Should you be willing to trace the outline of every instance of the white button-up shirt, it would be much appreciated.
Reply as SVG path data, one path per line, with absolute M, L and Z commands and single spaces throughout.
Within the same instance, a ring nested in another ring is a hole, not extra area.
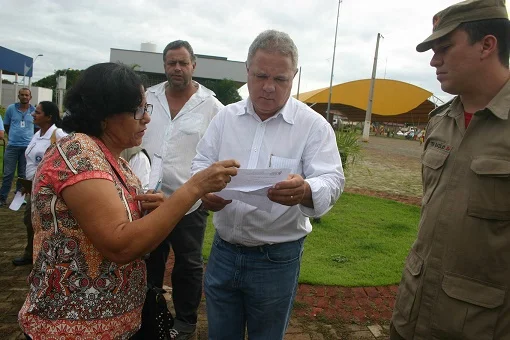
M 25 174 L 27 180 L 33 180 L 36 170 L 38 165 L 42 159 L 46 151 L 51 144 L 51 136 L 55 130 L 55 134 L 56 140 L 60 140 L 63 137 L 67 135 L 62 129 L 58 128 L 53 124 L 46 132 L 42 137 L 40 130 L 34 134 L 25 152 L 26 162 L 26 170 Z
M 220 211 L 214 213 L 214 225 L 220 237 L 227 242 L 249 246 L 287 242 L 299 239 L 311 232 L 312 228 L 308 216 L 320 216 L 326 213 L 338 199 L 343 189 L 345 180 L 334 131 L 325 119 L 306 105 L 290 97 L 285 106 L 275 115 L 264 121 L 257 116 L 249 99 L 224 107 L 212 121 L 204 136 L 197 146 L 197 154 L 192 163 L 193 174 L 220 160 L 235 159 L 239 161 L 242 168 L 291 168 L 291 172 L 302 176 L 310 185 L 314 205 L 313 209 L 300 205 L 289 207 L 274 202 L 271 213 L 262 211 L 251 205 L 235 200 Z
M 196 154 L 196 148 L 197 144 L 204 134 L 210 122 L 219 110 L 224 107 L 215 97 L 215 93 L 200 84 L 193 82 L 199 88 L 190 98 L 172 121 L 165 90 L 167 81 L 149 88 L 146 92 L 146 99 L 148 103 L 153 105 L 153 112 L 142 142 L 142 146 L 148 153 L 152 161 L 155 153 L 161 155 L 163 163 L 163 176 L 161 189 L 165 195 L 170 195 L 190 178 L 190 169 L 192 160 Z M 190 210 L 189 213 L 197 209 L 202 202 L 198 201 Z

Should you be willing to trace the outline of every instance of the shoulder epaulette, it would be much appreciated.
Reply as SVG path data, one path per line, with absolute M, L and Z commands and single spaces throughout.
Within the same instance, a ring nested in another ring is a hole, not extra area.
M 455 98 L 455 97 L 453 98 L 447 102 L 437 107 L 429 113 L 429 118 L 446 112 L 446 109 L 448 109 L 452 103 Z

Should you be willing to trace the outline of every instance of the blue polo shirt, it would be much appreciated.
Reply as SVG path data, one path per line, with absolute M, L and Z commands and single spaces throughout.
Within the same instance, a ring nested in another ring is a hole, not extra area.
M 27 147 L 29 144 L 34 134 L 34 127 L 32 114 L 35 110 L 34 106 L 30 105 L 26 111 L 22 111 L 20 108 L 20 103 L 15 103 L 8 106 L 4 118 L 4 124 L 9 125 L 8 144 L 12 146 L 16 146 Z

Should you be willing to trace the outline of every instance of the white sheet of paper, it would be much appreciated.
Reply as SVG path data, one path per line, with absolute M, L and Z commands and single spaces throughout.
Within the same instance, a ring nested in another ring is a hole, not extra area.
M 152 160 L 151 165 L 151 171 L 149 177 L 149 189 L 154 189 L 161 178 L 162 176 L 162 160 L 161 156 L 155 153 Z
M 21 192 L 17 191 L 14 197 L 14 198 L 9 207 L 9 209 L 16 211 L 18 211 L 24 202 L 25 194 L 21 194 Z
M 271 212 L 272 208 L 274 202 L 270 201 L 267 195 L 268 189 L 277 183 L 286 179 L 290 173 L 291 169 L 274 169 L 238 169 L 237 175 L 232 177 L 231 181 L 226 187 L 226 188 L 216 194 L 224 199 L 231 200 L 238 200 L 258 208 L 267 212 Z

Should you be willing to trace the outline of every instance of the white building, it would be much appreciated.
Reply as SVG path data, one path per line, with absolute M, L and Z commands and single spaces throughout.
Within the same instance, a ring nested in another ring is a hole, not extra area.
M 20 88 L 26 87 L 31 89 L 32 97 L 30 103 L 35 106 L 42 101 L 52 101 L 53 91 L 50 89 L 39 87 L 32 86 L 30 87 L 19 84 L 17 86 L 14 84 L 2 84 L 1 88 L 1 105 L 5 108 L 14 103 L 18 102 L 18 92 Z

